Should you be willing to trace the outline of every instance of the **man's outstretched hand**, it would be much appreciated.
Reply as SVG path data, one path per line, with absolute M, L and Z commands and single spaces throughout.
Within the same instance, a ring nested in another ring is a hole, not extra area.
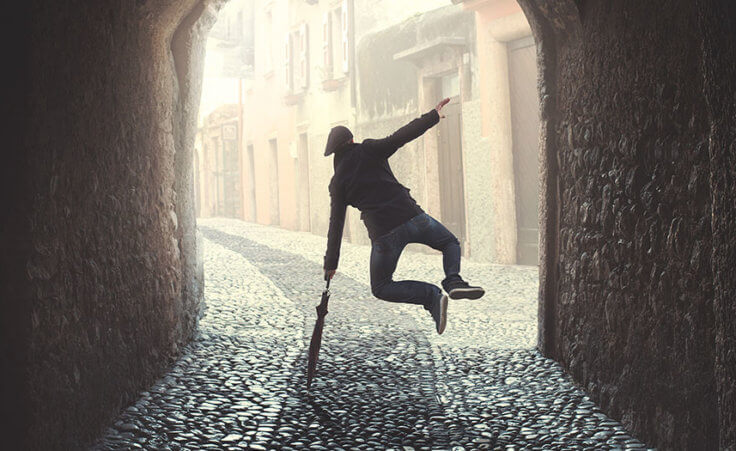
M 445 118 L 445 117 L 441 112 L 442 108 L 448 103 L 450 102 L 450 98 L 445 98 L 438 103 L 435 109 L 438 113 L 440 118 Z
M 332 269 L 334 270 L 325 270 L 324 275 L 325 280 L 331 280 L 334 276 L 336 272 L 336 270 Z

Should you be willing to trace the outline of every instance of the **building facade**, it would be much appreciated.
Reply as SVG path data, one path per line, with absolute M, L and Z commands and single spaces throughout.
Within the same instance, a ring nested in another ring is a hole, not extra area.
M 358 111 L 356 128 L 360 136 L 383 136 L 414 117 L 432 108 L 440 98 L 448 97 L 452 100 L 445 109 L 446 118 L 421 138 L 392 157 L 392 167 L 426 211 L 442 221 L 461 241 L 464 254 L 479 260 L 500 263 L 538 264 L 538 178 L 537 147 L 539 130 L 536 58 L 536 48 L 527 22 L 516 2 L 495 0 L 438 8 L 369 34 L 358 44 Z M 363 231 L 354 215 L 350 227 Z M 368 243 L 366 234 L 352 239 Z
M 481 144 L 486 150 L 469 166 L 481 170 L 467 177 L 488 180 L 493 195 L 487 198 L 477 196 L 470 208 L 485 212 L 488 228 L 476 227 L 485 248 L 483 259 L 501 263 L 538 264 L 539 230 L 538 220 L 539 166 L 539 94 L 537 88 L 536 46 L 527 20 L 516 0 L 452 0 L 475 15 L 477 60 L 479 120 L 473 131 L 480 134 Z
M 255 28 L 255 64 L 254 77 L 244 94 L 243 172 L 245 192 L 244 201 L 244 219 L 291 229 L 326 234 L 329 217 L 329 200 L 327 188 L 332 172 L 332 161 L 322 155 L 329 130 L 336 125 L 345 125 L 355 130 L 358 112 L 356 106 L 357 73 L 355 57 L 356 42 L 363 36 L 386 23 L 399 21 L 412 14 L 447 2 L 409 0 L 400 8 L 392 1 L 369 2 L 361 0 L 256 0 L 254 6 Z M 354 228 L 346 224 L 345 238 L 351 240 Z
M 224 5 L 219 12 L 217 21 L 208 35 L 202 94 L 199 109 L 198 127 L 195 143 L 194 161 L 195 201 L 197 215 L 201 217 L 220 216 L 243 218 L 243 158 L 242 135 L 243 122 L 242 93 L 244 84 L 253 79 L 254 63 L 254 0 L 232 0 Z
M 195 181 L 197 188 L 197 213 L 199 217 L 222 216 L 236 218 L 243 218 L 243 213 L 241 164 L 241 155 L 239 145 L 239 128 L 238 105 L 226 104 L 217 108 L 205 118 L 196 138 L 195 171 Z
M 328 184 L 333 171 L 331 159 L 322 156 L 329 130 L 336 125 L 346 125 L 354 132 L 356 140 L 387 135 L 416 116 L 434 107 L 442 97 L 452 98 L 439 125 L 392 157 L 392 169 L 424 209 L 447 225 L 461 240 L 464 254 L 480 260 L 502 263 L 537 264 L 537 172 L 538 108 L 534 44 L 528 24 L 515 1 L 497 0 L 451 3 L 447 1 L 287 0 L 253 0 L 253 75 L 243 86 L 240 137 L 241 217 L 245 220 L 325 235 L 329 219 Z M 357 212 L 349 209 L 344 238 L 355 243 L 370 242 Z

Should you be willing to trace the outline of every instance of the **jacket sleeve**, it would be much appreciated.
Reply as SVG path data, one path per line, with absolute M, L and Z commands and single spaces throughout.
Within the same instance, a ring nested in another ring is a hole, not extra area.
M 324 259 L 324 270 L 332 270 L 337 268 L 338 263 L 346 213 L 347 205 L 338 191 L 330 189 L 331 201 L 331 209 L 328 234 L 327 249 Z
M 427 130 L 439 122 L 439 114 L 436 109 L 432 110 L 413 120 L 386 138 L 373 140 L 366 140 L 371 146 L 367 146 L 371 155 L 380 158 L 388 158 L 396 152 L 400 147 L 424 134 Z

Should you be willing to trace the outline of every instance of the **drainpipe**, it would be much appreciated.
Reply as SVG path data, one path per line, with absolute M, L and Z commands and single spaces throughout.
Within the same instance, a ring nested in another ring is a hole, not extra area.
M 357 69 L 356 58 L 356 54 L 355 50 L 356 46 L 355 39 L 355 0 L 348 0 L 347 3 L 348 7 L 349 35 L 350 71 L 349 69 L 350 84 L 351 88 L 350 97 L 351 112 L 353 117 L 353 125 L 357 124 L 357 88 L 356 84 L 357 80 L 356 67 Z
M 239 178 L 240 202 L 241 212 L 240 219 L 245 220 L 245 193 L 243 179 L 244 174 L 243 161 L 243 128 L 244 124 L 243 117 L 243 80 L 239 75 L 238 82 L 238 111 L 237 134 L 237 143 Z

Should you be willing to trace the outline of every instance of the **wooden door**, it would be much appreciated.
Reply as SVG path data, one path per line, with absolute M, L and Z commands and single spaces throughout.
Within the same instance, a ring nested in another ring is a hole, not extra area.
M 533 39 L 529 37 L 508 44 L 513 150 L 516 199 L 517 233 L 517 260 L 518 264 L 538 265 L 538 201 L 539 179 L 538 155 L 539 119 L 539 102 L 537 90 L 536 50 Z
M 464 183 L 462 152 L 462 123 L 461 104 L 458 97 L 453 97 L 450 102 L 443 108 L 442 113 L 447 117 L 438 124 L 438 168 L 440 191 L 440 203 L 441 221 L 449 230 L 455 234 L 463 245 L 466 239 L 465 230 L 466 229 Z
M 222 126 L 223 146 L 223 165 L 222 169 L 223 181 L 223 216 L 241 219 L 243 202 L 241 196 L 241 177 L 237 138 L 238 134 L 236 124 L 226 124 Z
M 306 133 L 301 133 L 299 136 L 297 154 L 297 179 L 296 188 L 298 219 L 299 230 L 306 231 L 310 231 L 310 195 L 309 172 L 308 137 Z
M 270 225 L 280 225 L 280 213 L 279 190 L 278 149 L 277 140 L 274 139 L 269 140 L 270 158 L 270 172 L 268 181 L 270 189 Z
M 257 222 L 256 203 L 255 172 L 254 149 L 253 143 L 247 146 L 248 172 L 247 186 L 249 205 L 249 215 L 248 219 L 253 222 Z

